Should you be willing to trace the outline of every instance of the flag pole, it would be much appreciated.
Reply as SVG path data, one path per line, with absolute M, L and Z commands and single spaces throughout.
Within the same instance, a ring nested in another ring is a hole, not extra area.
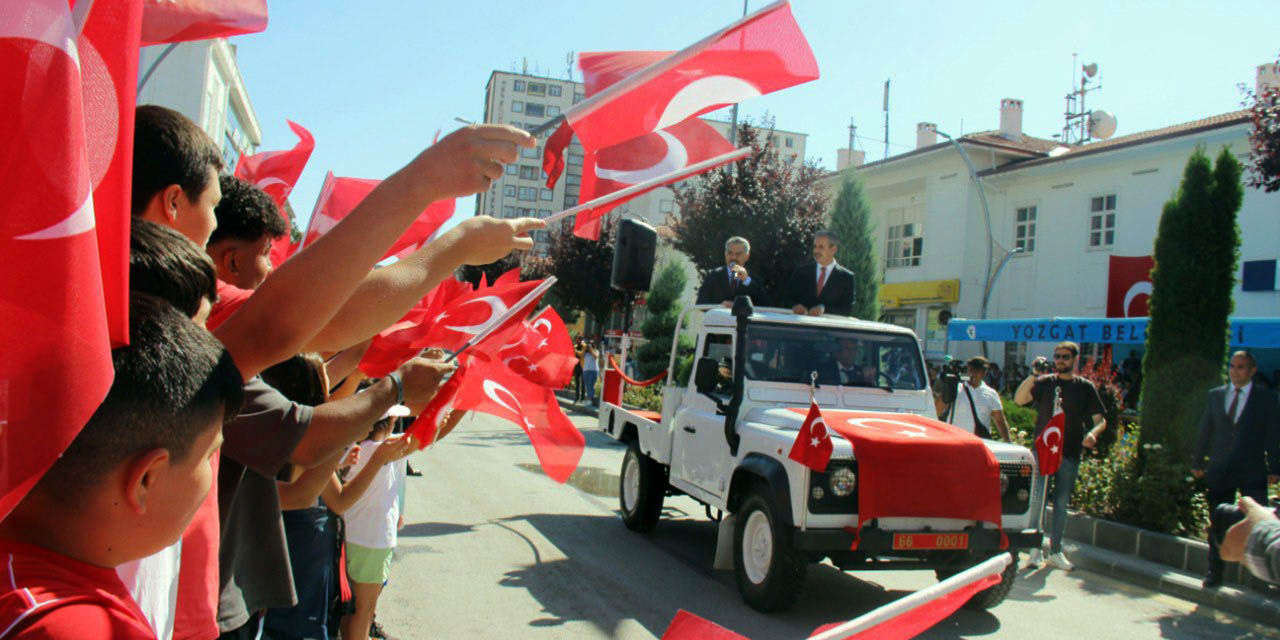
M 469 339 L 444 361 L 447 363 L 453 361 L 465 350 L 484 340 L 499 327 L 522 311 L 527 313 L 526 307 L 548 290 L 558 279 L 554 276 L 549 276 L 514 305 L 501 315 L 493 319 L 478 332 Z
M 693 176 L 716 167 L 745 157 L 754 151 L 751 147 L 743 147 L 735 150 L 640 183 L 635 184 L 551 215 L 543 220 L 548 224 L 593 209 L 594 209 L 665 184 Z
M 802 531 L 807 531 L 807 496 L 811 480 L 811 469 L 808 464 L 804 464 L 804 475 L 802 487 L 806 498 L 802 507 L 800 529 Z M 811 402 L 811 407 L 816 405 L 816 395 L 815 390 L 817 382 L 818 372 L 815 370 L 810 373 L 809 395 Z M 827 438 L 830 439 L 829 433 Z

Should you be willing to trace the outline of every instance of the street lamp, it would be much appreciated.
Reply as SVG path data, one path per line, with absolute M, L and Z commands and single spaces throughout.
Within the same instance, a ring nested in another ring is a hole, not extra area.
M 986 246 L 987 252 L 981 319 L 987 319 L 987 305 L 993 280 L 992 273 L 993 249 L 994 243 L 989 208 L 982 183 L 970 158 L 958 141 L 943 131 L 935 130 L 937 134 L 951 142 L 964 161 L 969 171 L 971 179 L 976 186 L 983 211 L 987 241 Z M 987 345 L 984 340 L 981 347 L 985 358 L 987 354 Z

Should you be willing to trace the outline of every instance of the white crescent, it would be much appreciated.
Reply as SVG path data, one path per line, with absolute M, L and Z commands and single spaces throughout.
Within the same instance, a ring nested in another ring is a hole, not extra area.
M 490 314 L 482 323 L 464 326 L 445 326 L 445 328 L 461 333 L 476 335 L 493 319 L 501 315 L 507 311 L 507 306 L 501 299 L 495 296 L 482 296 L 463 303 L 459 308 L 475 302 L 484 302 L 489 306 Z
M 700 78 L 681 88 L 668 103 L 654 130 L 663 129 L 683 121 L 710 106 L 725 104 L 733 104 L 762 95 L 759 89 L 752 84 L 736 76 L 717 75 Z
M 1048 426 L 1042 433 L 1040 439 L 1044 441 L 1047 446 L 1051 446 L 1048 437 L 1052 432 L 1057 432 L 1060 441 L 1062 437 L 1062 430 L 1055 425 L 1053 426 Z
M 688 154 L 687 150 L 678 138 L 666 131 L 659 130 L 654 132 L 665 141 L 667 149 L 666 155 L 652 166 L 643 169 L 633 170 L 614 170 L 597 166 L 596 173 L 598 178 L 605 179 L 627 184 L 638 184 L 661 176 L 686 167 L 688 163 Z
M 874 418 L 850 418 L 845 421 L 853 426 L 863 428 L 875 430 L 888 430 L 901 435 L 905 435 L 909 437 L 928 437 L 926 428 L 920 425 L 888 418 L 872 417 Z M 893 431 L 890 429 L 884 429 L 866 424 L 869 422 L 876 422 L 894 425 L 913 431 Z
M 520 402 L 516 396 L 504 386 L 490 379 L 483 379 L 483 391 L 493 402 L 497 403 L 510 411 L 519 415 L 523 415 Z M 499 392 L 506 395 L 515 406 L 512 406 L 497 396 Z
M 280 184 L 287 188 L 288 188 L 289 184 L 279 177 L 269 176 L 263 178 L 255 183 L 256 186 L 262 189 L 274 184 Z
M 539 318 L 531 325 L 536 331 L 541 326 L 545 325 L 546 329 L 545 334 L 549 334 L 553 329 L 552 323 L 546 318 Z
M 31 233 L 16 237 L 19 240 L 45 240 L 73 236 L 92 230 L 96 223 L 92 196 L 91 192 L 85 194 L 83 203 L 66 218 L 50 227 Z
M 1135 284 L 1126 292 L 1123 305 L 1123 312 L 1125 317 L 1130 317 L 1129 310 L 1131 303 L 1140 295 L 1146 295 L 1151 296 L 1153 291 L 1153 284 L 1149 281 L 1142 281 Z

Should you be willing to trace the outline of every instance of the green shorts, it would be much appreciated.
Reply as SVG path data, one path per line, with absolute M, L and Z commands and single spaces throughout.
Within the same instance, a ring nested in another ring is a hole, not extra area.
M 365 547 L 354 543 L 346 542 L 346 555 L 347 573 L 350 580 L 357 583 L 368 584 L 382 584 L 388 580 L 392 558 L 394 550 L 390 548 L 382 549 Z

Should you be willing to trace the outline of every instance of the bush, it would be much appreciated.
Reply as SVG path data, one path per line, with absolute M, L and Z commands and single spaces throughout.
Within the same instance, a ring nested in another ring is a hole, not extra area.
M 642 388 L 629 385 L 625 386 L 623 398 L 623 403 L 644 410 L 661 412 L 662 398 L 662 391 L 663 387 L 661 383 L 656 383 L 647 387 Z
M 1033 409 L 1018 405 L 1011 399 L 1002 397 L 1003 411 L 1010 430 L 1011 440 L 1016 444 L 1032 447 L 1033 437 L 1036 422 L 1037 412 Z

